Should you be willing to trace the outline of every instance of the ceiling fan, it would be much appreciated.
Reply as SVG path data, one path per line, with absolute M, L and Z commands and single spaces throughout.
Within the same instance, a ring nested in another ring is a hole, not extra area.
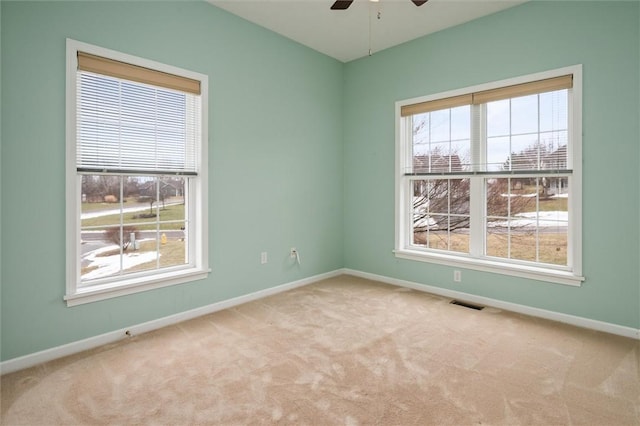
M 333 10 L 344 10 L 348 8 L 353 2 L 355 0 L 336 0 L 330 9 Z M 416 6 L 420 6 L 428 1 L 429 0 L 411 0 Z

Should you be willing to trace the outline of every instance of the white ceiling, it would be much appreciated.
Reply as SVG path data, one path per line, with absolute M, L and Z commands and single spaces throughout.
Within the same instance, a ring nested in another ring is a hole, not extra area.
M 528 0 L 430 0 L 418 8 L 409 0 L 381 0 L 377 3 L 366 0 L 355 0 L 347 10 L 329 10 L 335 0 L 208 0 L 211 4 L 341 61 L 346 62 L 368 55 L 370 47 L 373 53 L 440 30 L 453 26 L 521 4 Z M 381 19 L 376 19 L 379 10 Z

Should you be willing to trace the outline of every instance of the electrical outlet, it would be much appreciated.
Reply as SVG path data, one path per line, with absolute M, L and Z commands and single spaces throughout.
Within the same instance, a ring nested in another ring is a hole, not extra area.
M 461 271 L 457 270 L 454 270 L 453 277 L 454 282 L 461 282 Z
M 297 255 L 297 249 L 294 247 L 292 247 L 290 251 L 290 256 L 292 259 L 296 259 Z
M 261 264 L 265 264 L 268 263 L 268 256 L 267 252 L 262 252 L 261 255 Z

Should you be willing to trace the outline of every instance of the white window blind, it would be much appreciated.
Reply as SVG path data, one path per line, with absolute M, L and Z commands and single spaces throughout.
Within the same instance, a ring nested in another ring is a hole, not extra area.
M 200 138 L 200 94 L 188 93 L 78 69 L 77 88 L 77 126 L 76 163 L 78 172 L 105 173 L 131 173 L 197 175 L 197 142 Z
M 414 142 L 413 161 L 406 164 L 404 170 L 407 176 L 454 175 L 462 176 L 485 175 L 522 175 L 547 174 L 552 171 L 571 175 L 571 165 L 567 148 L 567 123 L 561 126 L 557 123 L 567 118 L 561 111 L 566 110 L 567 94 L 573 85 L 573 75 L 565 75 L 557 77 L 405 105 L 401 106 L 400 115 L 411 119 L 417 133 Z M 488 133 L 482 137 L 477 133 L 473 139 L 470 135 L 460 136 L 457 127 L 464 128 L 470 126 L 476 129 L 484 129 Z M 474 149 L 468 158 L 461 158 L 458 151 L 471 142 L 480 149 Z M 443 136 L 442 128 L 449 129 L 445 123 L 449 123 L 455 135 Z M 506 152 L 511 155 L 508 163 L 501 158 Z M 520 122 L 530 123 L 523 127 Z

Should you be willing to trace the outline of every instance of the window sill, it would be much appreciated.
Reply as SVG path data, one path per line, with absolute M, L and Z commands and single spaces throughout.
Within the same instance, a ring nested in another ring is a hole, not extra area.
M 155 276 L 151 279 L 148 277 L 138 277 L 119 281 L 115 283 L 96 285 L 77 289 L 75 293 L 65 295 L 64 299 L 69 307 L 108 299 L 155 289 L 194 281 L 203 279 L 207 277 L 211 270 L 193 269 L 170 272 Z
M 556 270 L 540 267 L 507 263 L 503 262 L 437 253 L 429 253 L 416 250 L 402 249 L 393 250 L 396 257 L 404 259 L 438 264 L 474 270 L 518 277 L 559 284 L 579 287 L 586 278 L 574 275 L 571 271 Z

